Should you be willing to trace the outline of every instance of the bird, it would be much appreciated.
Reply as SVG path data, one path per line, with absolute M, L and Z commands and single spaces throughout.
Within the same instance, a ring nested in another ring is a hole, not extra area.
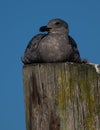
M 41 63 L 46 63 L 63 62 L 70 62 L 81 63 L 85 61 L 82 61 L 80 55 L 77 45 L 75 41 L 69 34 L 69 27 L 67 22 L 61 19 L 57 18 L 55 19 L 53 19 L 48 22 L 47 25 L 40 27 L 39 31 L 42 32 L 38 34 L 31 39 L 27 46 L 23 56 L 22 55 L 21 59 L 24 64 Z

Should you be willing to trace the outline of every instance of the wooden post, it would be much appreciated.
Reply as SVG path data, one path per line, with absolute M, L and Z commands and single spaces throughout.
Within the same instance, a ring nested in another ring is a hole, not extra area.
M 100 130 L 100 76 L 96 71 L 94 67 L 90 65 L 84 64 L 58 63 L 46 63 L 42 64 L 37 64 L 27 65 L 23 67 L 24 89 L 25 102 L 26 114 L 26 124 L 27 130 Z

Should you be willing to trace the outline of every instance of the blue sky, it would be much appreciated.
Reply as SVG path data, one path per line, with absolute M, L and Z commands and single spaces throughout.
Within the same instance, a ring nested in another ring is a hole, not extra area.
M 94 63 L 96 63 L 100 64 L 100 57 L 99 59 L 100 53 L 100 0 L 83 0 L 85 1 L 77 0 L 49 0 L 51 1 L 44 0 L 38 1 L 40 0 L 11 0 L 7 1 L 5 0 L 1 0 L 0 3 L 0 64 L 0 78 L 1 82 L 0 89 L 0 130 L 26 130 L 25 127 L 25 121 L 24 100 L 22 76 L 22 65 L 23 65 L 20 60 L 20 58 L 23 54 L 27 44 L 30 39 L 39 32 L 39 27 L 43 25 L 47 24 L 48 21 L 53 18 L 61 18 L 66 21 L 68 22 L 70 31 L 69 34 L 74 38 L 77 43 L 81 56 L 81 57 L 85 58 Z

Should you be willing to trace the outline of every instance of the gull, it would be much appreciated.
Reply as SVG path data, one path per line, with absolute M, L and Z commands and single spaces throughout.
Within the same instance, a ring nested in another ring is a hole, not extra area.
M 40 34 L 38 34 L 31 39 L 24 53 L 24 54 L 21 58 L 21 59 L 24 64 L 41 63 L 41 62 L 44 63 L 63 62 L 71 62 L 80 63 L 85 62 L 81 60 L 77 45 L 75 41 L 69 34 L 69 30 L 68 23 L 61 19 L 57 18 L 49 21 L 47 25 L 45 26 L 40 27 Z

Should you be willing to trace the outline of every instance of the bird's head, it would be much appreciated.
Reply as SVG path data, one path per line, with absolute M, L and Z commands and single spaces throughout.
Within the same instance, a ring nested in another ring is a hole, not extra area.
M 40 27 L 40 31 L 43 32 L 48 31 L 46 32 L 53 33 L 66 33 L 64 32 L 68 33 L 69 29 L 68 31 L 68 24 L 63 20 L 56 18 L 58 19 L 53 19 L 49 21 L 47 25 L 45 26 Z

